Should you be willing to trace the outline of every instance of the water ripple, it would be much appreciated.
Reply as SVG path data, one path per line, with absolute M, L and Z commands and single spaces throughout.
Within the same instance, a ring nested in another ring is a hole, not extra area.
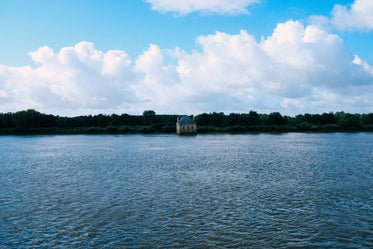
M 298 134 L 293 133 L 278 135 L 199 135 L 195 137 L 129 135 L 125 136 L 40 136 L 22 137 L 0 136 L 0 248 L 32 248 L 36 247 L 81 248 L 93 247 L 98 248 L 242 248 L 373 248 L 373 154 L 373 134 L 367 133 Z

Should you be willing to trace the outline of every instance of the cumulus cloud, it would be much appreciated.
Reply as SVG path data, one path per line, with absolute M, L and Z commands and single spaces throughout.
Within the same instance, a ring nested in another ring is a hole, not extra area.
M 248 12 L 247 7 L 252 4 L 261 2 L 259 0 L 203 0 L 205 1 L 197 0 L 180 0 L 176 1 L 170 0 L 144 0 L 151 4 L 153 9 L 157 11 L 164 12 L 173 12 L 178 13 L 182 15 L 186 15 L 193 12 L 205 12 L 221 14 L 247 14 Z
M 129 57 L 125 52 L 112 50 L 104 53 L 95 49 L 94 44 L 87 42 L 81 42 L 72 47 L 67 47 L 63 48 L 57 53 L 47 46 L 39 48 L 37 51 L 29 53 L 34 62 L 38 65 L 35 69 L 30 67 L 12 67 L 0 66 L 0 102 L 2 102 L 2 109 L 13 111 L 29 108 L 34 108 L 43 111 L 49 111 L 55 113 L 83 113 L 110 110 L 110 111 L 117 110 L 127 105 L 136 101 L 136 96 L 131 87 L 136 79 L 132 63 Z
M 247 112 L 251 109 L 261 112 L 279 111 L 286 114 L 294 114 L 306 112 L 317 113 L 342 110 L 350 112 L 371 112 L 373 105 L 373 66 L 359 57 L 345 50 L 342 39 L 316 24 L 305 26 L 296 20 L 278 24 L 271 35 L 258 41 L 255 37 L 244 30 L 235 35 L 220 32 L 196 38 L 198 48 L 191 52 L 187 52 L 178 47 L 173 50 L 160 48 L 157 44 L 153 44 L 133 61 L 122 51 L 114 51 L 103 52 L 96 49 L 92 43 L 82 42 L 72 47 L 64 47 L 57 53 L 47 46 L 29 54 L 38 67 L 14 67 L 0 66 L 0 111 L 14 111 L 30 108 L 45 112 L 71 115 L 97 113 L 141 113 L 149 108 L 159 113 L 197 113 L 217 111 L 230 112 Z
M 145 78 L 138 84 L 136 92 L 151 103 L 153 99 L 157 101 L 151 104 L 164 103 L 157 108 L 165 110 L 193 112 L 193 110 L 228 111 L 240 111 L 252 109 L 269 110 L 281 110 L 285 112 L 294 113 L 301 111 L 325 111 L 340 110 L 344 108 L 346 104 L 342 99 L 353 99 L 350 93 L 361 94 L 358 89 L 372 92 L 373 78 L 371 72 L 371 66 L 366 62 L 360 61 L 351 53 L 344 50 L 342 39 L 337 35 L 329 33 L 322 28 L 316 25 L 303 26 L 299 21 L 289 21 L 278 25 L 271 36 L 264 38 L 259 42 L 244 30 L 235 35 L 218 32 L 214 35 L 202 36 L 196 40 L 201 50 L 190 53 L 177 50 L 174 54 L 177 60 L 176 64 L 163 65 L 163 58 L 166 54 L 153 44 L 136 62 L 137 69 L 145 74 Z M 349 102 L 349 106 L 360 105 L 359 99 L 355 97 L 355 101 Z M 151 88 L 155 90 L 148 92 Z
M 351 6 L 335 5 L 332 13 L 332 17 L 331 21 L 334 26 L 340 29 L 352 29 L 373 30 L 373 0 L 356 0 Z

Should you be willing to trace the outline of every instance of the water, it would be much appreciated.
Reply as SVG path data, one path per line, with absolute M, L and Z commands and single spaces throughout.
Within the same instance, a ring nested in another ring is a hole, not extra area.
M 279 135 L 264 134 L 256 135 L 199 135 L 195 137 L 180 137 L 173 135 L 75 136 L 0 136 L 0 248 L 32 248 L 36 247 L 81 248 L 263 248 L 373 248 L 373 133 L 344 133 L 314 134 L 290 133 Z

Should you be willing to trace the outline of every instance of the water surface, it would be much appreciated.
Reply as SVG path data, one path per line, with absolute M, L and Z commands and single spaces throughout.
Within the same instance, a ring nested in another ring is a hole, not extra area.
M 174 135 L 36 136 L 0 136 L 0 248 L 33 247 L 83 248 L 89 247 L 138 248 L 287 248 L 295 247 L 324 248 L 373 248 L 373 133 L 336 133 L 318 134 L 290 133 L 278 135 L 265 134 L 253 135 L 200 135 L 193 137 L 179 137 Z

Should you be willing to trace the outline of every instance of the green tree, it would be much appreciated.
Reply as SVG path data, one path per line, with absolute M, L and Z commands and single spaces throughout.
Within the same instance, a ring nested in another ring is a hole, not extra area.
M 110 117 L 110 121 L 111 125 L 116 126 L 122 125 L 121 124 L 120 116 L 116 114 L 112 114 Z
M 12 117 L 12 113 L 0 113 L 0 128 L 11 128 L 13 126 Z
M 321 116 L 321 124 L 336 124 L 337 122 L 337 120 L 334 114 L 332 112 L 330 113 L 323 113 Z
M 248 114 L 246 118 L 247 121 L 247 125 L 259 125 L 260 123 L 260 118 L 259 114 L 255 111 L 253 111 L 251 110 Z
M 196 123 L 200 126 L 209 126 L 210 124 L 210 115 L 206 113 L 202 113 L 204 114 L 197 115 L 195 118 Z
M 148 110 L 144 111 L 142 116 L 143 118 L 143 124 L 148 125 L 156 123 L 156 115 L 155 111 L 151 110 Z
M 362 120 L 364 125 L 373 125 L 373 113 L 368 113 L 370 114 L 365 114 L 362 116 Z
M 41 117 L 41 113 L 38 112 L 32 109 L 29 109 L 25 111 L 20 111 L 13 114 L 12 119 L 13 123 L 15 127 L 26 128 L 36 128 L 42 126 L 40 125 Z
M 211 119 L 211 125 L 218 127 L 224 127 L 226 124 L 227 123 L 225 119 L 226 116 L 225 115 L 223 112 L 218 112 L 220 113 L 212 112 L 214 113 L 210 114 L 211 118 L 210 121 Z
M 242 123 L 242 115 L 235 113 L 230 113 L 228 117 L 227 118 L 227 122 L 229 126 L 234 126 L 243 124 Z
M 267 118 L 266 123 L 268 125 L 284 125 L 288 122 L 287 121 L 279 112 L 272 112 L 274 113 L 270 113 Z
M 351 114 L 347 113 L 340 119 L 339 124 L 342 129 L 347 130 L 359 130 L 362 126 L 362 122 L 359 114 Z
M 109 126 L 110 122 L 110 117 L 106 115 L 100 114 L 93 116 L 93 120 L 94 126 L 106 127 Z

